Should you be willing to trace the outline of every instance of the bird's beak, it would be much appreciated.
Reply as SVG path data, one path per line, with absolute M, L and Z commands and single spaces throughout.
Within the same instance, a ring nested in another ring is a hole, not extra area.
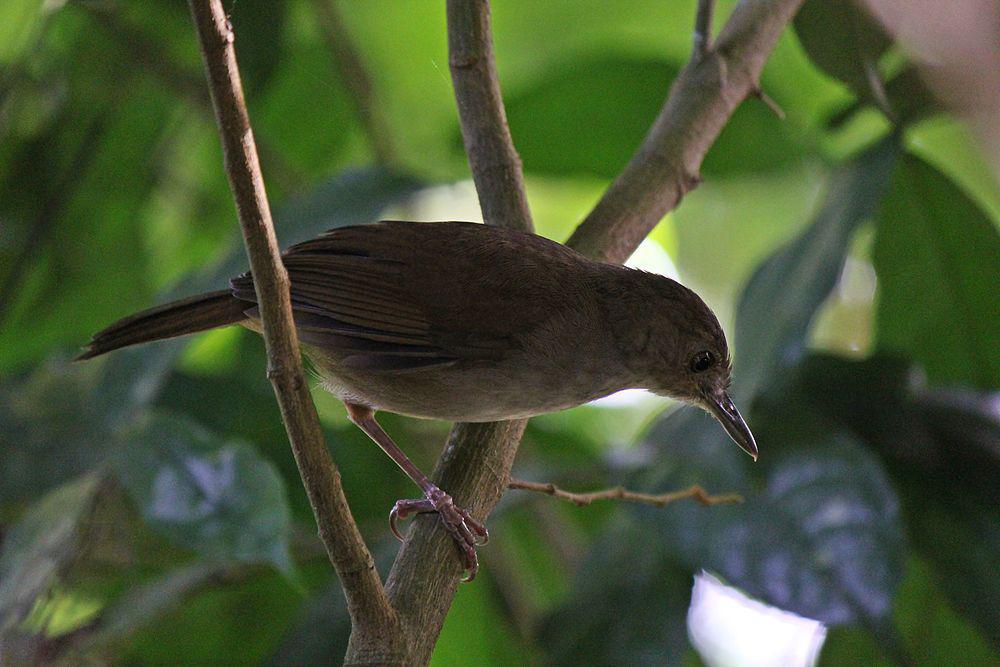
M 709 410 L 722 425 L 733 440 L 756 461 L 758 457 L 758 450 L 754 437 L 740 413 L 726 392 L 722 392 L 718 394 L 709 394 L 705 396 L 705 403 Z

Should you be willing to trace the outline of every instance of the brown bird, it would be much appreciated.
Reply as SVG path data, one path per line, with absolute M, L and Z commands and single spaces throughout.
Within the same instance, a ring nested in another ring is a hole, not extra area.
M 476 546 L 489 538 L 485 527 L 433 484 L 406 456 L 374 418 L 378 409 L 421 418 L 476 422 L 523 418 L 576 406 L 627 388 L 642 388 L 702 407 L 716 417 L 734 441 L 756 460 L 758 450 L 750 430 L 728 396 L 731 368 L 726 338 L 714 314 L 696 293 L 667 277 L 591 260 L 560 244 L 532 234 L 472 223 L 419 223 L 388 221 L 334 230 L 288 249 L 282 257 L 289 275 L 294 320 L 302 347 L 321 379 L 322 386 L 345 402 L 350 419 L 374 440 L 422 490 L 424 498 L 397 501 L 390 514 L 390 526 L 399 537 L 396 521 L 413 513 L 436 512 L 459 546 L 471 580 L 477 570 Z M 147 310 L 121 320 L 95 335 L 79 359 L 88 359 L 119 348 L 237 324 L 259 332 L 261 324 L 251 275 L 246 273 L 230 281 L 230 289 L 207 293 Z

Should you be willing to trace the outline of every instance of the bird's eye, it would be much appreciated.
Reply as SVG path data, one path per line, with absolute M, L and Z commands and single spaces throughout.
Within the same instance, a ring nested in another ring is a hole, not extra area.
M 691 365 L 691 369 L 696 373 L 700 373 L 709 369 L 715 362 L 715 357 L 710 351 L 701 351 L 692 358 Z

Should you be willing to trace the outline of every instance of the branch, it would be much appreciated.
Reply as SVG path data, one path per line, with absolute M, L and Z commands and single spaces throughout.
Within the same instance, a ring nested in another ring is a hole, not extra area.
M 658 507 L 663 507 L 678 500 L 691 498 L 703 505 L 709 506 L 723 504 L 743 503 L 742 495 L 734 493 L 718 495 L 709 495 L 700 485 L 693 485 L 686 489 L 656 495 L 626 490 L 620 486 L 593 492 L 577 493 L 566 491 L 551 483 L 538 483 L 511 478 L 507 488 L 535 492 L 544 494 L 568 501 L 578 506 L 587 506 L 598 500 L 619 500 Z
M 521 164 L 509 133 L 493 56 L 489 8 L 486 0 L 448 0 L 447 9 L 449 60 L 465 146 L 486 223 L 531 231 L 533 227 L 524 188 Z M 450 537 L 442 530 L 436 517 L 418 516 L 397 557 L 387 581 L 387 591 L 407 639 L 410 660 L 415 664 L 427 664 L 463 572 Z M 504 493 L 526 420 L 480 424 L 455 424 L 432 478 L 475 517 L 485 519 Z M 348 650 L 347 662 L 356 662 L 360 656 Z
M 394 163 L 396 154 L 385 120 L 374 94 L 374 86 L 356 45 L 351 39 L 349 32 L 343 22 L 334 0 L 312 0 L 313 7 L 323 38 L 331 52 L 340 77 L 348 90 L 377 162 L 384 165 Z
M 347 505 L 337 469 L 327 450 L 302 368 L 297 335 L 293 325 L 288 278 L 279 251 L 245 103 L 233 45 L 234 34 L 219 0 L 188 0 L 203 55 L 222 142 L 226 170 L 234 196 L 254 280 L 268 358 L 268 376 L 272 382 L 293 451 L 324 544 L 342 582 L 354 626 L 352 642 L 375 644 L 390 652 L 398 643 L 398 626 L 372 559 Z
M 682 194 L 693 185 L 703 157 L 738 104 L 755 88 L 766 58 L 802 0 L 743 0 L 722 32 L 714 49 L 697 63 L 689 64 L 678 78 L 665 105 L 639 151 L 567 244 L 591 257 L 622 263 L 665 213 L 678 204 Z M 464 141 L 486 222 L 531 228 L 519 160 L 507 129 L 492 53 L 488 5 L 485 0 L 448 0 L 450 62 Z M 427 664 L 462 575 L 452 542 L 433 515 L 417 516 L 389 574 L 386 588 L 406 638 L 409 662 Z M 455 424 L 432 478 L 476 517 L 485 521 L 506 488 L 525 420 L 484 424 Z M 346 662 L 360 661 L 359 652 L 348 649 Z M 392 656 L 371 654 L 367 658 L 388 660 Z
M 703 57 L 689 63 L 674 82 L 667 100 L 639 149 L 596 206 L 571 236 L 567 244 L 591 257 L 614 263 L 624 262 L 665 214 L 677 206 L 683 196 L 700 182 L 700 166 L 705 155 L 739 104 L 758 89 L 762 69 L 784 27 L 795 14 L 803 0 L 743 0 L 734 10 L 710 51 Z
M 698 4 L 693 42 L 692 60 L 697 60 L 708 55 L 711 48 L 711 36 L 712 22 L 715 0 L 698 0 Z
M 525 192 L 521 161 L 514 147 L 509 130 L 494 61 L 488 0 L 448 0 L 447 9 L 449 60 L 464 144 L 479 198 L 484 221 L 488 224 L 532 231 L 533 226 Z

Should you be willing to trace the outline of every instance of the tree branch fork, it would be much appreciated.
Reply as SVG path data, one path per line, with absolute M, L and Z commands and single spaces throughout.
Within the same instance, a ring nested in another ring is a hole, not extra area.
M 289 287 L 274 230 L 236 62 L 233 31 L 219 0 L 188 0 L 206 67 L 229 177 L 260 304 L 268 369 L 293 451 L 326 550 L 342 582 L 353 624 L 346 663 L 425 664 L 429 659 L 462 572 L 450 541 L 431 516 L 416 517 L 384 587 L 348 506 L 337 469 L 324 442 L 303 369 L 291 313 Z M 676 79 L 662 110 L 635 155 L 566 244 L 593 258 L 616 263 L 624 261 L 659 221 L 698 181 L 701 161 L 740 101 L 759 92 L 759 78 L 768 54 L 803 0 L 742 0 L 713 44 L 710 37 L 713 0 L 699 0 L 692 60 Z M 448 0 L 449 58 L 464 141 L 486 223 L 532 229 L 520 161 L 509 133 L 493 56 L 488 0 Z M 509 479 L 525 421 L 486 424 L 456 424 L 432 477 L 462 504 L 485 519 L 508 487 L 542 493 L 580 505 L 613 499 L 661 506 L 686 497 L 708 505 L 741 501 L 735 494 L 712 496 L 698 486 L 657 496 L 616 488 L 579 494 L 548 484 Z

